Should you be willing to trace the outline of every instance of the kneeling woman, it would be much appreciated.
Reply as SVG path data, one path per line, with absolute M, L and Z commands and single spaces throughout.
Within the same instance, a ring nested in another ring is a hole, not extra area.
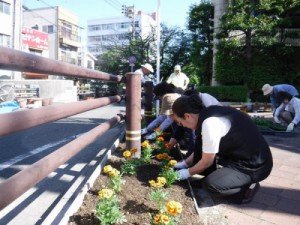
M 205 175 L 204 186 L 212 195 L 224 197 L 236 203 L 247 203 L 251 201 L 259 186 L 259 182 L 267 178 L 272 169 L 273 163 L 271 152 L 268 145 L 258 129 L 249 116 L 233 108 L 229 107 L 216 106 L 204 107 L 198 95 L 184 96 L 177 99 L 172 106 L 172 110 L 176 121 L 184 126 L 195 130 L 196 134 L 196 148 L 194 153 L 184 161 L 178 163 L 174 168 L 181 169 L 178 172 L 181 179 L 186 179 L 195 174 L 200 174 Z

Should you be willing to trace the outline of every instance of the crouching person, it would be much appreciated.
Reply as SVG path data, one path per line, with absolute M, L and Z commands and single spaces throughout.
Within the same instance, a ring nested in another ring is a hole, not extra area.
M 189 156 L 186 160 L 178 163 L 175 168 L 180 169 L 178 172 L 180 179 L 186 179 L 195 174 L 201 174 L 205 176 L 204 181 L 204 187 L 214 196 L 223 197 L 230 201 L 241 204 L 250 202 L 255 194 L 259 187 L 259 182 L 268 177 L 273 167 L 273 162 L 270 149 L 257 127 L 252 121 L 249 116 L 233 108 L 229 107 L 216 106 L 204 107 L 201 100 L 197 94 L 190 96 L 183 96 L 177 99 L 172 106 L 172 110 L 176 121 L 184 126 L 195 130 L 196 134 L 196 148 L 193 154 Z

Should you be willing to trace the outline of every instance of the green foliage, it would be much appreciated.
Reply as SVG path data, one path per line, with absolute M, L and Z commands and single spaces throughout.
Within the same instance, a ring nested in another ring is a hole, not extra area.
M 247 98 L 248 91 L 247 87 L 243 86 L 201 86 L 197 89 L 201 92 L 205 93 L 209 93 L 220 101 L 230 101 L 245 102 Z
M 107 198 L 100 199 L 96 206 L 96 217 L 98 218 L 102 225 L 108 225 L 125 222 L 126 221 L 124 215 L 120 210 L 119 201 L 115 195 L 111 196 L 113 197 L 107 199 Z
M 108 187 L 115 191 L 117 193 L 119 193 L 122 189 L 122 182 L 123 184 L 122 177 L 122 176 L 123 175 L 119 174 L 115 176 L 109 176 L 108 185 Z
M 161 176 L 165 178 L 166 180 L 165 187 L 170 187 L 174 182 L 179 180 L 179 177 L 177 172 L 172 168 L 167 168 L 169 169 L 162 168 L 162 171 L 158 174 Z
M 264 119 L 264 118 L 259 117 L 256 117 L 252 118 L 253 121 L 259 128 L 264 129 L 269 128 L 276 131 L 285 131 L 286 129 L 286 127 L 280 124 L 275 123 L 269 120 Z
M 167 201 L 169 194 L 169 192 L 165 191 L 164 190 L 160 188 L 157 188 L 153 189 L 152 187 L 152 191 L 149 194 L 149 199 L 154 202 L 157 206 L 158 210 L 162 210 L 164 206 L 164 205 Z
M 138 172 L 137 171 L 138 167 L 142 165 L 143 163 L 143 161 L 141 159 L 133 158 L 129 160 L 126 160 L 121 166 L 121 170 L 123 174 L 134 175 Z

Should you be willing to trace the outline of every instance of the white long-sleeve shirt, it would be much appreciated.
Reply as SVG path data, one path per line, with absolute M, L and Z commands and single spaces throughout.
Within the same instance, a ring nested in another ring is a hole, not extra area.
M 300 99 L 296 97 L 293 97 L 287 104 L 283 103 L 276 109 L 274 116 L 279 117 L 280 113 L 284 111 L 286 111 L 290 112 L 295 115 L 292 122 L 293 123 L 296 125 L 300 122 Z
M 175 86 L 179 88 L 182 88 L 184 90 L 186 89 L 189 83 L 189 79 L 186 74 L 185 74 L 181 72 L 180 73 L 176 75 L 175 73 L 172 73 L 167 80 L 167 83 L 173 84 Z

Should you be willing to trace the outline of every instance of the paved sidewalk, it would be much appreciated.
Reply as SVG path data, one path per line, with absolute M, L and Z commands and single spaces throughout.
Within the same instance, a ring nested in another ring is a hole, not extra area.
M 197 189 L 201 193 L 196 194 L 196 199 L 201 202 L 198 208 L 200 216 L 205 216 L 208 225 L 215 224 L 244 225 L 300 225 L 300 133 L 296 137 L 284 137 L 269 135 L 264 135 L 264 136 L 271 148 L 274 164 L 272 172 L 268 178 L 260 183 L 261 187 L 251 203 L 242 205 L 228 204 L 223 203 L 219 204 L 215 204 L 203 190 Z

